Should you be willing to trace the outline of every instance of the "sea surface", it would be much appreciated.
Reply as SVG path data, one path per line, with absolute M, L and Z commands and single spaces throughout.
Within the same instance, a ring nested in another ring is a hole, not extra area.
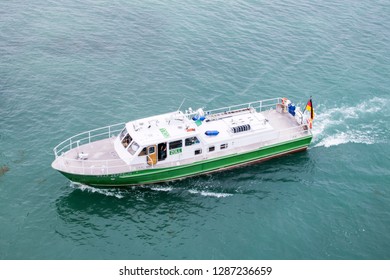
M 179 0 L 63 0 L 2 0 L 0 4 L 0 259 L 390 259 L 390 2 L 386 0 L 338 1 L 284 0 L 185 1 Z M 314 140 L 307 151 L 242 168 L 163 184 L 118 189 L 96 188 L 74 184 L 50 167 L 54 158 L 52 150 L 58 143 L 75 134 L 99 127 L 176 110 L 184 100 L 182 110 L 189 107 L 210 109 L 275 97 L 287 97 L 303 108 L 311 95 L 315 109 Z

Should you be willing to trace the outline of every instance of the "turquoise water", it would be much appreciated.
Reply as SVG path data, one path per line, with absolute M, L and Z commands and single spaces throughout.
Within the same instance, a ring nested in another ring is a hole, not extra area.
M 389 145 L 390 125 L 389 100 L 390 78 L 390 3 L 386 1 L 243 1 L 153 1 L 97 0 L 35 1 L 0 1 L 0 259 L 390 259 L 390 160 Z M 284 95 L 303 106 L 312 94 L 316 114 L 314 129 L 315 137 L 308 151 L 225 172 L 183 180 L 178 182 L 124 189 L 99 189 L 72 184 L 50 167 L 53 147 L 66 138 L 83 131 L 120 122 L 176 110 L 185 97 L 183 108 L 214 108 Z

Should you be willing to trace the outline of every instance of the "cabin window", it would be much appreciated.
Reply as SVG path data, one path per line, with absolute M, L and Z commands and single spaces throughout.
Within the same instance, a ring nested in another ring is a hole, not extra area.
M 181 148 L 182 146 L 182 140 L 178 140 L 176 141 L 170 142 L 169 144 L 169 148 L 170 150 L 173 149 Z
M 220 147 L 221 151 L 223 149 L 225 149 L 229 146 L 228 145 L 226 142 L 225 144 L 221 144 Z
M 210 146 L 212 147 L 209 147 L 208 151 L 210 152 L 215 151 L 215 146 Z
M 141 151 L 138 156 L 142 156 L 146 155 L 146 147 L 144 147 Z
M 189 137 L 191 138 L 186 138 L 185 141 L 185 146 L 189 146 L 200 143 L 200 141 L 196 138 L 198 137 Z
M 149 147 L 148 148 L 148 154 L 150 155 L 155 153 L 155 147 L 153 146 Z
M 132 137 L 128 134 L 125 134 L 127 135 L 123 138 L 121 142 L 124 147 L 127 148 L 131 142 L 132 141 Z
M 182 142 L 184 141 L 180 140 L 175 141 L 171 142 L 169 144 L 169 155 L 173 155 L 177 154 L 182 153 Z
M 119 138 L 121 141 L 125 135 L 128 134 L 126 127 L 121 131 Z
M 138 149 L 139 149 L 139 145 L 134 141 L 133 141 L 128 150 L 133 156 Z
M 194 154 L 197 155 L 201 154 L 202 152 L 202 150 L 200 149 L 196 149 L 198 150 L 195 150 Z

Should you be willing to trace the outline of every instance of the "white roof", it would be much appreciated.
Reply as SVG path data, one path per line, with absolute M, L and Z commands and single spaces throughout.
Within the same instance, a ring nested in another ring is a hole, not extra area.
M 207 115 L 205 120 L 198 124 L 180 111 L 173 112 L 136 120 L 127 123 L 126 127 L 130 135 L 139 145 L 144 146 L 152 145 L 164 142 L 170 142 L 176 140 L 197 136 L 203 143 L 208 144 L 219 143 L 253 133 L 264 132 L 274 130 L 262 113 L 258 113 L 253 109 L 248 109 L 236 114 L 227 114 Z M 248 131 L 235 133 L 233 131 L 233 127 L 249 125 Z M 207 136 L 204 132 L 214 130 L 220 133 L 216 136 Z
M 208 144 L 219 143 L 244 136 L 248 136 L 248 134 L 270 131 L 274 130 L 263 115 L 259 113 L 254 110 L 250 110 L 241 114 L 237 115 L 228 116 L 213 120 L 210 117 L 209 121 L 204 121 L 200 127 L 199 125 L 199 133 L 201 138 L 204 142 Z M 236 133 L 233 132 L 233 128 L 241 127 L 248 125 L 250 127 L 248 130 Z M 210 130 L 216 130 L 220 133 L 216 136 L 208 136 L 204 133 Z
M 139 144 L 143 146 L 157 144 L 163 142 L 168 142 L 179 139 L 191 137 L 197 134 L 196 131 L 192 131 L 191 128 L 195 129 L 196 125 L 193 121 L 188 119 L 181 111 L 174 112 L 158 115 L 129 122 L 126 125 L 127 130 L 133 139 Z

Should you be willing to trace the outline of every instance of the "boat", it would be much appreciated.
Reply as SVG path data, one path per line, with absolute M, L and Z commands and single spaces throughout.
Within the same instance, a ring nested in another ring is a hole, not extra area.
M 78 134 L 63 141 L 53 149 L 55 158 L 51 166 L 73 182 L 92 186 L 115 187 L 151 184 L 170 181 L 198 175 L 220 171 L 262 161 L 307 149 L 313 137 L 312 130 L 313 112 L 311 98 L 303 112 L 288 99 L 279 97 L 210 110 L 202 108 L 195 110 L 190 109 L 183 111 L 179 110 L 167 113 L 103 127 Z

